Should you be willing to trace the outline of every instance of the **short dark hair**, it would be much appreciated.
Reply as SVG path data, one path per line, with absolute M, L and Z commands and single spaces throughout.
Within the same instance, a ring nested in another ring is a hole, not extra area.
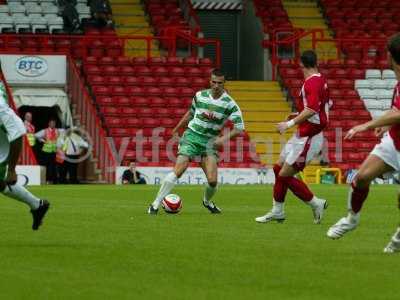
M 211 75 L 213 75 L 219 77 L 225 77 L 225 75 L 221 69 L 216 68 L 212 70 Z
M 312 50 L 305 50 L 301 55 L 300 59 L 305 68 L 315 68 L 317 65 L 317 57 L 316 53 Z
M 398 33 L 396 33 L 389 39 L 387 44 L 387 48 L 395 62 L 400 65 L 400 34 Z

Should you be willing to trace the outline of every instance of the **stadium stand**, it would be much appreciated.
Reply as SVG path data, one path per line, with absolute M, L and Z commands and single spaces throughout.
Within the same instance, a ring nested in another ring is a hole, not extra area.
M 97 106 L 105 128 L 114 139 L 117 148 L 119 148 L 124 138 L 135 136 L 141 129 L 145 138 L 150 138 L 155 128 L 159 127 L 166 128 L 162 134 L 163 140 L 160 145 L 160 165 L 170 166 L 173 162 L 168 156 L 166 146 L 172 135 L 172 130 L 191 105 L 192 98 L 197 90 L 207 87 L 212 66 L 210 59 L 180 58 L 153 58 L 148 61 L 140 57 L 129 59 L 122 57 L 113 58 L 105 57 L 100 58 L 89 56 L 83 60 L 83 72 Z M 246 167 L 258 165 L 258 158 L 251 155 L 249 136 L 244 133 L 243 138 L 244 151 L 243 156 L 244 161 L 240 160 L 235 141 L 231 141 L 230 145 L 231 155 L 223 160 L 220 165 L 227 167 Z M 134 159 L 136 155 L 136 143 L 130 140 L 124 160 Z M 145 151 L 143 155 L 147 158 L 151 158 L 151 151 Z M 143 162 L 143 165 L 154 165 L 155 161 Z M 145 143 L 145 150 L 150 147 L 149 143 Z
M 365 36 L 351 26 L 355 23 L 343 22 L 349 20 L 350 7 L 353 14 L 358 15 L 359 23 L 377 23 L 379 16 L 389 17 L 388 13 L 384 15 L 380 7 L 389 7 L 389 1 L 382 1 L 375 7 L 371 1 L 343 1 L 328 0 L 319 2 L 328 26 L 319 26 L 324 28 L 326 35 L 331 31 L 335 38 L 367 38 L 376 37 L 373 43 L 348 43 L 342 42 L 338 44 L 340 57 L 322 56 L 330 59 L 320 60 L 319 71 L 327 77 L 332 99 L 334 104 L 330 114 L 330 125 L 325 134 L 328 145 L 330 165 L 334 167 L 339 167 L 344 171 L 357 167 L 377 142 L 377 138 L 370 132 L 364 133 L 350 143 L 342 140 L 343 134 L 353 126 L 381 114 L 383 109 L 388 107 L 389 97 L 392 93 L 394 82 L 390 77 L 389 70 L 385 71 L 385 79 L 382 78 L 381 70 L 388 69 L 387 61 L 385 56 L 383 35 L 370 29 L 366 24 L 363 28 L 369 33 Z M 292 58 L 282 58 L 277 61 L 277 78 L 293 103 L 300 101 L 299 94 L 303 78 L 302 73 L 295 58 L 296 52 L 280 52 L 276 54 L 284 55 L 291 54 Z M 310 8 L 315 5 L 311 3 L 304 3 L 303 8 L 298 6 L 298 2 L 282 1 L 273 0 L 256 2 L 258 15 L 262 16 L 260 9 L 264 7 L 265 15 L 270 15 L 268 7 L 278 7 L 282 10 L 286 8 L 289 24 L 284 25 L 289 29 L 300 26 L 306 29 L 311 26 L 302 26 L 302 17 L 313 14 Z M 336 153 L 336 142 L 340 140 L 343 146 L 343 153 Z M 300 38 L 300 42 L 295 42 L 293 46 L 300 50 L 302 39 L 307 46 L 308 38 Z M 332 19 L 340 17 L 342 21 L 342 27 L 338 28 Z M 384 37 L 392 34 L 394 25 L 385 29 Z M 268 33 L 272 34 L 277 25 L 270 23 L 272 25 Z M 396 10 L 396 4 L 393 11 L 389 19 L 395 18 Z M 358 147 L 359 151 L 356 155 L 353 147 Z M 378 14 L 373 13 L 378 6 Z M 271 47 L 271 43 L 266 43 L 266 47 Z M 296 8 L 292 8 L 292 4 L 296 4 Z M 363 14 L 359 12 L 361 6 Z M 360 89 L 360 96 L 356 90 Z M 266 37 L 271 39 L 271 35 Z

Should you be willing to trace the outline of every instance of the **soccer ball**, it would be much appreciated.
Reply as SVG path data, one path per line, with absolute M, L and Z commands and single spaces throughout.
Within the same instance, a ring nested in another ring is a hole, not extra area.
M 180 197 L 178 195 L 174 194 L 170 194 L 166 196 L 165 196 L 163 200 L 162 201 L 162 205 L 166 213 L 178 213 L 180 210 L 182 206 L 182 202 Z

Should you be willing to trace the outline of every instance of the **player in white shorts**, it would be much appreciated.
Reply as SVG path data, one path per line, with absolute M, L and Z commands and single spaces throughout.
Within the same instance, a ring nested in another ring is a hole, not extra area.
M 391 172 L 400 171 L 400 82 L 395 87 L 392 103 L 392 109 L 379 118 L 354 127 L 346 134 L 345 139 L 352 139 L 357 133 L 372 129 L 375 129 L 376 135 L 382 137 L 380 144 L 376 145 L 370 154 L 361 165 L 359 170 L 351 184 L 351 188 L 348 199 L 348 215 L 340 219 L 337 223 L 330 227 L 327 233 L 328 237 L 335 239 L 342 237 L 346 233 L 355 229 L 359 223 L 361 209 L 364 202 L 368 195 L 370 182 L 374 179 L 381 176 L 386 173 Z M 395 34 L 388 42 L 388 59 L 396 75 L 398 81 L 400 78 L 400 34 Z M 384 253 L 392 253 L 400 250 L 400 226 L 384 249 Z
M 265 223 L 272 221 L 282 222 L 285 220 L 284 203 L 288 188 L 300 199 L 311 207 L 314 217 L 314 223 L 320 224 L 324 211 L 327 207 L 327 201 L 316 197 L 309 189 L 305 183 L 293 176 L 298 172 L 303 170 L 306 164 L 312 160 L 322 149 L 323 143 L 323 136 L 322 131 L 327 125 L 328 121 L 329 99 L 329 92 L 325 78 L 318 72 L 317 65 L 317 57 L 315 52 L 309 50 L 302 53 L 300 65 L 303 71 L 305 80 L 301 90 L 302 102 L 298 104 L 298 108 L 299 114 L 293 119 L 287 122 L 282 122 L 277 125 L 278 130 L 281 134 L 294 125 L 298 125 L 297 131 L 285 146 L 281 153 L 279 161 L 274 165 L 273 170 L 275 174 L 275 182 L 273 192 L 273 206 L 271 210 L 264 215 L 256 218 L 256 222 Z
M 16 165 L 22 150 L 23 137 L 26 133 L 25 127 L 23 122 L 8 105 L 6 89 L 2 81 L 0 81 L 0 192 L 4 195 L 25 203 L 30 207 L 33 220 L 32 229 L 37 230 L 42 223 L 42 221 L 49 207 L 49 202 L 38 198 L 33 195 L 22 186 L 17 183 Z

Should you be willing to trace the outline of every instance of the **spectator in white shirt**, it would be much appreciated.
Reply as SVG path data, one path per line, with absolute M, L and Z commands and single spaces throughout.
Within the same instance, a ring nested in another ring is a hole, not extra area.
M 65 134 L 60 137 L 57 142 L 57 147 L 59 152 L 61 151 L 64 155 L 64 160 L 62 164 L 60 164 L 60 183 L 67 183 L 78 184 L 77 173 L 78 165 L 81 161 L 81 156 L 84 150 L 89 148 L 88 142 L 83 138 L 80 130 L 76 128 L 71 128 L 66 130 Z M 67 182 L 67 176 L 69 176 L 69 180 Z

